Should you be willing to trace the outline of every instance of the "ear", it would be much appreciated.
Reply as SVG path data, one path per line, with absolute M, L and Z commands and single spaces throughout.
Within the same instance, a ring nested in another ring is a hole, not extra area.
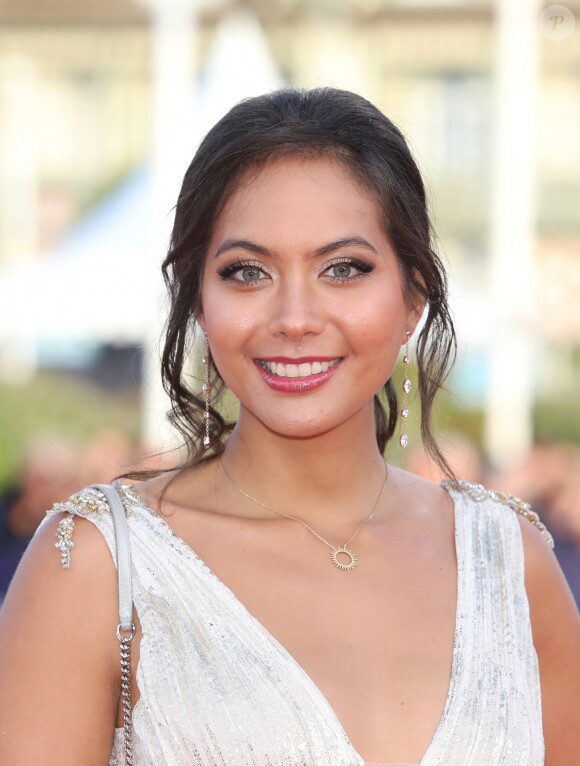
M 404 346 L 412 336 L 414 334 L 415 330 L 421 319 L 427 302 L 422 298 L 416 300 L 408 306 L 408 310 L 406 320 L 404 327 L 404 334 L 401 340 L 401 345 Z M 407 336 L 407 332 L 409 332 L 410 336 Z
M 410 332 L 412 336 L 423 315 L 427 303 L 427 299 L 423 293 L 414 288 L 408 297 L 407 302 L 408 309 L 406 331 Z M 415 276 L 424 286 L 424 281 L 420 274 L 415 271 Z M 408 339 L 406 333 L 401 345 L 405 345 Z

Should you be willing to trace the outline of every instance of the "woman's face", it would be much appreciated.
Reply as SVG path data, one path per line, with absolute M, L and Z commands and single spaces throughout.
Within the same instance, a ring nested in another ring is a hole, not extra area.
M 369 192 L 359 185 L 341 164 L 326 158 L 289 157 L 273 161 L 261 170 L 248 173 L 219 216 L 208 247 L 202 287 L 203 315 L 199 319 L 208 336 L 212 358 L 228 387 L 235 393 L 241 403 L 240 425 L 249 418 L 284 436 L 307 437 L 325 433 L 356 417 L 368 417 L 373 407 L 373 396 L 390 377 L 408 329 L 412 331 L 419 316 L 405 301 L 399 263 L 383 230 L 379 208 Z

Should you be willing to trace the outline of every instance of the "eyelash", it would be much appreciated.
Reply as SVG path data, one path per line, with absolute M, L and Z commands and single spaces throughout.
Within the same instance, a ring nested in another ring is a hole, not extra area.
M 345 265 L 356 269 L 362 273 L 347 277 L 341 277 L 331 276 L 327 277 L 331 282 L 340 284 L 354 281 L 365 277 L 374 270 L 375 266 L 367 262 L 364 262 L 354 258 L 344 258 L 335 261 L 325 267 L 322 273 L 323 273 L 336 266 Z
M 338 284 L 342 284 L 355 281 L 364 277 L 374 270 L 375 266 L 367 262 L 361 261 L 355 258 L 341 258 L 329 264 L 322 270 L 321 275 L 334 267 L 341 265 L 346 265 L 356 269 L 361 273 L 346 277 L 328 276 L 327 279 L 333 283 Z M 262 264 L 258 262 L 248 261 L 237 261 L 218 269 L 218 275 L 222 280 L 232 282 L 238 285 L 253 286 L 260 281 L 259 279 L 248 281 L 232 278 L 238 272 L 244 269 L 254 269 L 267 274 L 264 269 Z
M 260 280 L 244 281 L 232 278 L 234 274 L 244 269 L 255 269 L 263 273 L 268 273 L 264 271 L 263 265 L 257 262 L 247 261 L 237 261 L 218 269 L 218 275 L 222 280 L 244 285 L 254 285 Z

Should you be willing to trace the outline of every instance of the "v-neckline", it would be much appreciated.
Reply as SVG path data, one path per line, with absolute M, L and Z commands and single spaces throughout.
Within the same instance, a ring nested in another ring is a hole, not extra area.
M 135 491 L 132 485 L 123 485 L 122 488 L 132 500 L 150 513 L 183 550 L 184 554 L 201 568 L 205 574 L 213 578 L 216 584 L 269 642 L 294 670 L 300 673 L 319 698 L 336 724 L 337 729 L 343 737 L 358 762 L 355 766 L 363 766 L 367 763 L 353 745 L 345 729 L 324 693 L 302 666 L 274 635 L 250 611 L 239 597 L 218 576 L 187 542 L 174 531 L 159 513 L 149 506 Z M 454 513 L 454 537 L 456 557 L 457 593 L 455 624 L 450 682 L 442 713 L 432 738 L 423 756 L 417 766 L 429 766 L 428 758 L 438 739 L 448 717 L 448 712 L 455 695 L 458 667 L 463 648 L 461 642 L 464 636 L 462 625 L 466 617 L 464 606 L 465 601 L 463 572 L 464 568 L 464 553 L 463 540 L 460 540 L 460 520 L 458 510 L 459 497 L 455 495 L 451 483 L 441 482 L 440 486 L 446 491 L 452 500 Z

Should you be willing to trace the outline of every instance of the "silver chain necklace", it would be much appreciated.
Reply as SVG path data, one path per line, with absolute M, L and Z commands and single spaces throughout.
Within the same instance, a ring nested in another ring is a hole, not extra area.
M 242 495 L 249 500 L 257 504 L 265 509 L 285 518 L 298 522 L 322 542 L 330 548 L 332 552 L 330 558 L 333 564 L 339 569 L 345 571 L 351 571 L 357 566 L 357 558 L 353 551 L 347 547 L 356 537 L 363 526 L 372 518 L 381 498 L 388 479 L 388 468 L 386 471 L 385 478 L 382 484 L 378 495 L 371 512 L 368 517 L 361 522 L 351 537 L 340 547 L 334 546 L 302 519 L 280 511 L 270 506 L 251 496 L 235 483 L 226 471 L 218 455 L 217 460 L 223 473 L 230 484 Z M 346 563 L 340 560 L 338 556 L 349 557 Z

